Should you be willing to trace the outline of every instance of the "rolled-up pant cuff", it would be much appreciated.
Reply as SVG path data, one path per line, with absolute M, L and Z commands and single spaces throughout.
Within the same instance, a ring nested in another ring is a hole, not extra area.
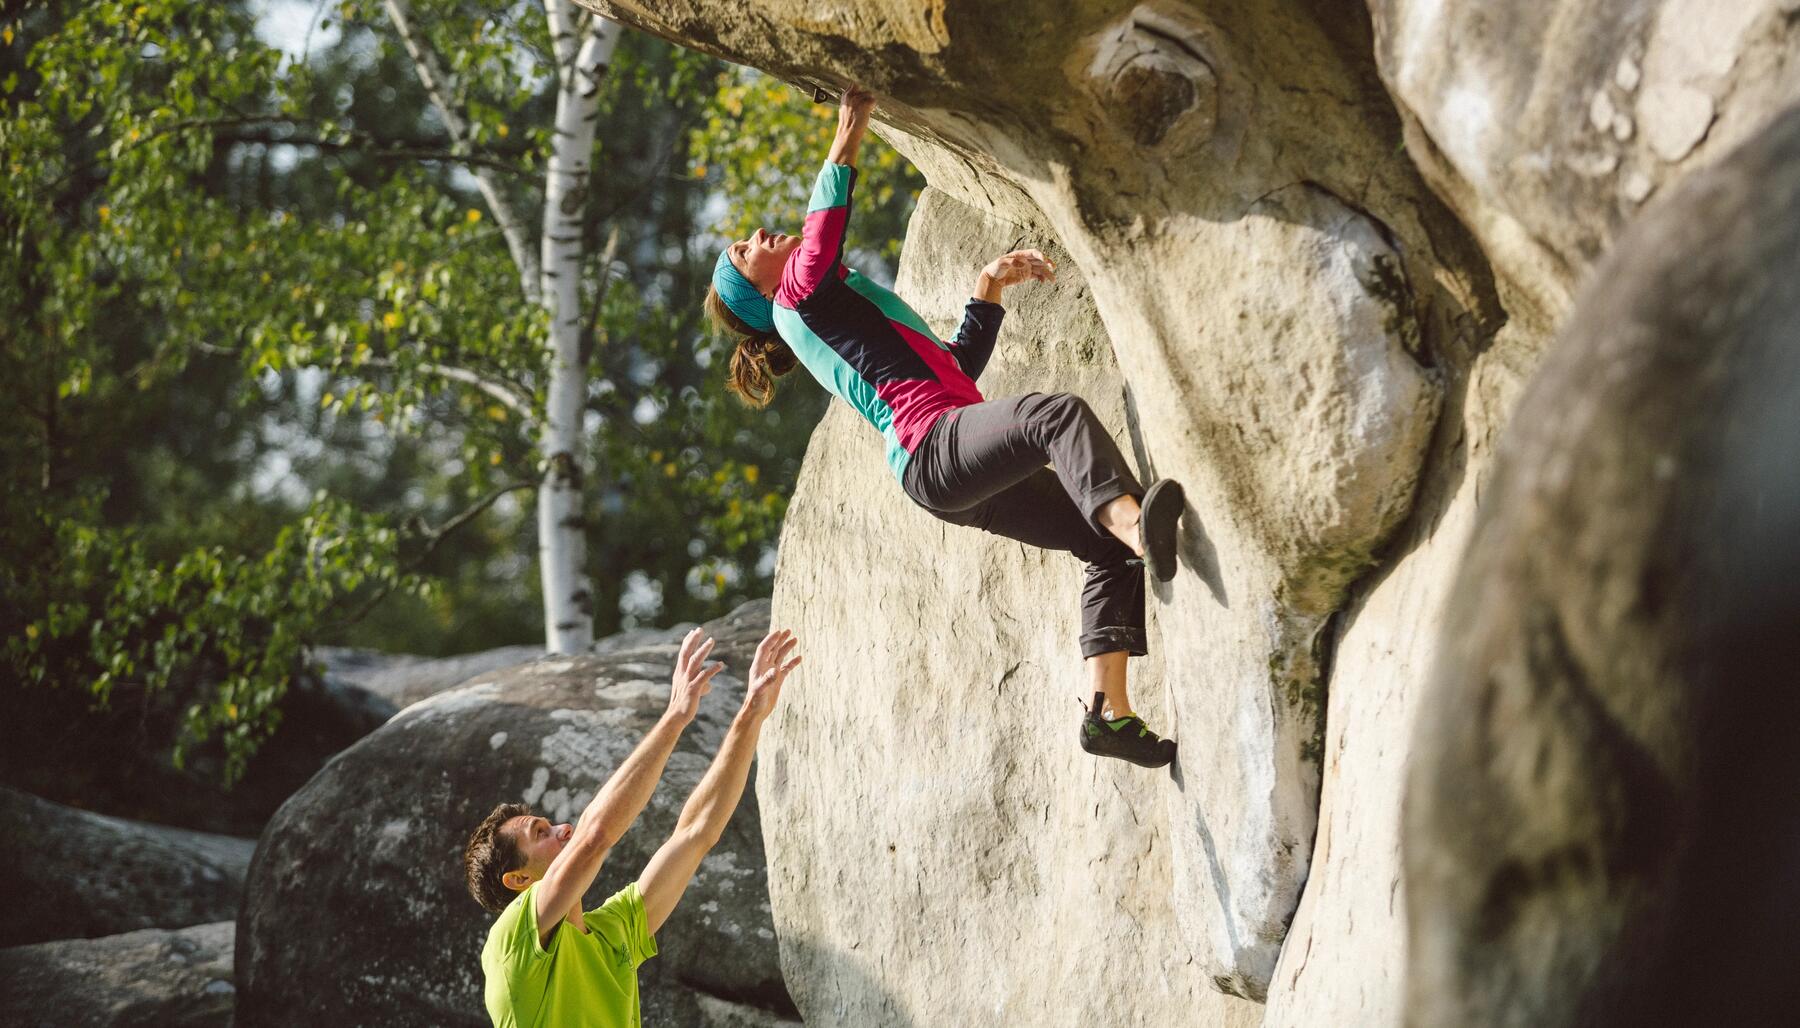
M 1079 638 L 1083 657 L 1088 658 L 1112 652 L 1125 651 L 1131 656 L 1142 656 L 1147 653 L 1145 631 L 1140 628 L 1125 626 L 1112 626 L 1085 631 Z

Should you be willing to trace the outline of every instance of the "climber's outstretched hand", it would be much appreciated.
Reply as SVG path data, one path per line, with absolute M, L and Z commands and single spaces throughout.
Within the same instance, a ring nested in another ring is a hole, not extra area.
M 858 86 L 852 85 L 845 90 L 840 101 L 839 124 L 828 158 L 831 163 L 854 166 L 863 136 L 869 125 L 870 117 L 875 106 L 875 96 Z
M 998 290 L 1004 287 L 1030 281 L 1055 282 L 1055 264 L 1040 251 L 1035 249 L 1013 251 L 997 258 L 982 270 L 982 280 L 978 285 L 978 294 L 986 294 L 991 285 L 993 296 L 983 295 L 984 299 L 993 299 L 997 302 Z

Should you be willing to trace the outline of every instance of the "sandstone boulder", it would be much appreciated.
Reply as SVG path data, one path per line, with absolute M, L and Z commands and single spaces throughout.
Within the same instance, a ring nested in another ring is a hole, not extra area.
M 1800 107 L 1651 207 L 1597 272 L 1509 429 L 1444 629 L 1447 638 L 1419 724 L 1406 808 L 1405 863 L 1410 915 L 1408 1023 L 1514 1025 L 1791 1024 L 1800 994 L 1790 963 L 1800 948 L 1800 795 L 1793 787 L 1791 756 L 1800 718 L 1794 671 L 1800 664 L 1800 239 Z
M 239 1024 L 246 1025 L 353 1023 L 433 1026 L 486 1024 L 478 956 L 492 919 L 467 895 L 460 857 L 469 831 L 499 801 L 524 801 L 555 820 L 573 819 L 666 707 L 670 673 L 682 630 L 675 629 L 602 654 L 551 658 L 476 676 L 474 681 L 416 703 L 338 757 L 280 810 L 258 845 L 238 932 Z M 778 1012 L 791 1011 L 778 968 L 754 796 L 748 796 L 658 940 L 663 953 L 639 971 L 647 1025 L 697 1024 L 700 992 Z M 708 764 L 743 694 L 741 677 L 768 622 L 767 603 L 752 603 L 710 626 L 727 667 L 672 757 L 656 797 L 604 867 L 586 902 L 596 904 L 634 878 L 672 829 L 681 805 Z
M 1394 1024 L 1404 1016 L 1408 899 L 1401 885 L 1400 800 L 1445 605 L 1486 485 L 1496 441 L 1584 278 L 1631 220 L 1800 96 L 1794 0 L 1372 0 L 1364 9 L 1293 0 L 1246 4 L 1145 0 L 1062 2 L 581 0 L 638 28 L 798 82 L 865 83 L 880 96 L 877 125 L 931 183 L 907 236 L 898 290 L 942 333 L 951 329 L 976 267 L 1002 249 L 1033 244 L 1060 256 L 1062 282 L 1008 292 L 1009 318 L 983 390 L 1068 389 L 1084 394 L 1132 444 L 1141 470 L 1183 479 L 1190 499 L 1181 576 L 1157 597 L 1150 657 L 1136 663 L 1136 700 L 1183 740 L 1177 774 L 1163 783 L 1092 768 L 1059 741 L 1085 685 L 1070 645 L 1076 570 L 1066 562 L 935 524 L 898 494 L 865 427 L 835 408 L 816 431 L 789 514 L 774 598 L 778 617 L 826 647 L 833 689 L 808 691 L 770 727 L 787 762 L 761 779 L 785 971 L 808 1021 L 827 1024 L 1224 1022 Z M 1079 975 L 1155 985 L 1122 996 L 1075 995 L 1064 984 Z M 1267 1001 L 1266 1011 L 1201 995 L 1209 989 Z
M 8 883 L 9 900 L 0 906 L 0 946 L 112 935 L 148 928 L 174 928 L 235 918 L 254 841 L 123 820 L 68 807 L 8 788 L 0 788 L 0 871 Z
M 322 678 L 328 687 L 366 694 L 387 709 L 382 721 L 404 706 L 463 683 L 484 672 L 514 666 L 545 655 L 542 646 L 512 646 L 436 659 L 345 647 L 319 647 L 311 653 L 323 670 Z
M 93 939 L 59 941 L 0 949 L 0 1022 L 19 1028 L 224 1028 L 231 1024 L 235 992 L 232 982 L 234 922 L 227 921 L 172 930 L 147 929 Z

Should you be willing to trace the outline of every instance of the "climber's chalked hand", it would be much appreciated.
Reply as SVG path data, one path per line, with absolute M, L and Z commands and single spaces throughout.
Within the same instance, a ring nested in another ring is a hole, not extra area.
M 995 259 L 982 272 L 997 285 L 1002 287 L 1030 281 L 1055 282 L 1055 264 L 1040 251 L 1035 249 L 1013 251 Z

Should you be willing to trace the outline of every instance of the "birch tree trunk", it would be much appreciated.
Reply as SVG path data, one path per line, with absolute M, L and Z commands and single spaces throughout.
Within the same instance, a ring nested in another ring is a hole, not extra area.
M 546 646 L 549 652 L 578 653 L 591 647 L 593 636 L 593 594 L 585 572 L 584 474 L 581 440 L 587 369 L 581 357 L 582 318 L 580 284 L 584 221 L 599 100 L 599 84 L 623 29 L 616 23 L 582 10 L 569 0 L 544 0 L 556 64 L 558 85 L 552 148 L 548 164 L 539 254 L 530 253 L 522 219 L 489 170 L 472 169 L 520 273 L 521 288 L 528 301 L 544 305 L 550 326 L 545 352 L 548 377 L 547 406 L 541 419 L 534 419 L 545 474 L 538 490 L 538 535 Z M 467 120 L 456 106 L 457 84 L 416 27 L 407 0 L 383 0 L 387 13 L 456 146 L 469 146 Z M 437 373 L 466 381 L 452 369 L 439 369 Z
M 547 349 L 550 371 L 545 417 L 539 441 L 546 476 L 538 492 L 538 531 L 547 650 L 566 653 L 583 652 L 593 643 L 593 595 L 585 570 L 586 525 L 583 507 L 582 421 L 587 375 L 581 356 L 582 313 L 579 280 L 583 250 L 583 228 L 598 107 L 599 81 L 619 38 L 618 24 L 578 10 L 570 0 L 546 0 L 545 5 L 557 60 L 559 84 L 542 225 L 539 296 L 549 316 Z

